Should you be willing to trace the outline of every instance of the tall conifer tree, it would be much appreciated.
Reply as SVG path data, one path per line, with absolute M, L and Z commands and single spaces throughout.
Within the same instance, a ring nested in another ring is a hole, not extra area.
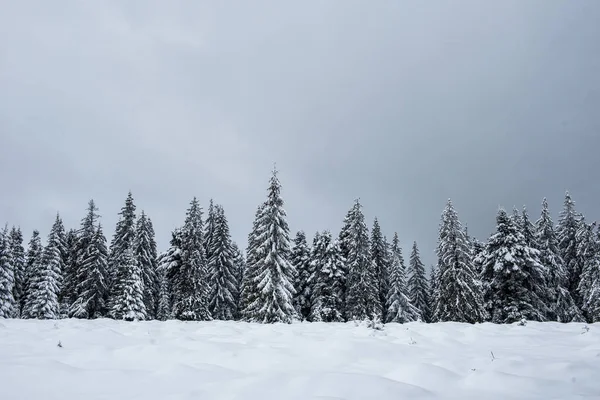
M 5 227 L 3 231 L 0 231 L 0 318 L 10 318 L 14 316 L 16 307 L 16 303 L 14 297 L 14 271 L 11 256 L 11 246 L 9 234 L 7 227 Z
M 449 199 L 442 215 L 437 249 L 438 261 L 437 269 L 439 276 L 439 285 L 436 298 L 435 307 L 432 311 L 432 321 L 439 322 L 451 321 L 472 323 L 483 322 L 486 318 L 486 313 L 483 302 L 482 289 L 479 281 L 474 271 L 472 260 L 472 251 L 452 203 Z
M 409 269 L 408 290 L 410 299 L 412 303 L 420 312 L 421 320 L 428 322 L 430 318 L 429 297 L 429 289 L 424 265 L 421 260 L 417 243 L 416 240 L 413 244 L 409 262 Z
M 14 317 L 20 317 L 21 313 L 21 306 L 24 293 L 25 268 L 26 264 L 25 257 L 25 251 L 23 245 L 23 236 L 20 228 L 13 227 L 10 233 L 10 241 L 11 263 L 13 267 L 14 282 L 13 289 L 13 295 L 15 303 L 14 310 Z
M 386 300 L 387 312 L 385 321 L 388 323 L 403 323 L 417 321 L 420 317 L 420 312 L 412 303 L 408 295 L 406 276 L 406 271 L 403 257 L 397 233 L 395 233 L 390 250 L 390 259 L 391 257 L 389 281 L 390 285 Z

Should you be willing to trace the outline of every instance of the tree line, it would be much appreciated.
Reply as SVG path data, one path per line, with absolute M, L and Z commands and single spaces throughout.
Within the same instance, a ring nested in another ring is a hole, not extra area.
M 78 229 L 66 230 L 58 214 L 44 246 L 39 231 L 34 230 L 25 253 L 22 231 L 17 227 L 0 231 L 0 317 L 47 319 L 70 318 L 92 319 L 105 317 L 122 320 L 238 320 L 263 323 L 302 321 L 329 322 L 364 320 L 402 323 L 415 321 L 440 322 L 444 321 L 510 323 L 523 320 L 571 322 L 600 322 L 600 231 L 577 211 L 568 191 L 556 227 L 551 217 L 547 201 L 543 200 L 540 218 L 532 222 L 525 207 L 508 214 L 503 208 L 497 212 L 495 232 L 484 243 L 468 235 L 450 199 L 442 213 L 436 251 L 437 259 L 428 276 L 415 241 L 406 263 L 397 233 L 390 241 L 383 234 L 377 217 L 369 232 L 360 201 L 356 200 L 344 218 L 341 231 L 335 236 L 328 230 L 316 233 L 310 246 L 303 230 L 291 238 L 278 177 L 275 170 L 269 182 L 266 200 L 257 207 L 245 253 L 232 240 L 224 208 L 211 200 L 206 215 L 196 197 L 190 202 L 183 225 L 172 232 L 169 248 L 158 254 L 152 220 L 142 211 L 138 216 L 132 193 L 128 193 L 109 246 L 103 231 L 96 205 L 92 199 Z

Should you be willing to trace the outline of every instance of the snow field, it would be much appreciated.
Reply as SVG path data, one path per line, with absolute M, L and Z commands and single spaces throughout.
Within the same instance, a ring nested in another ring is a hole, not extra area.
M 600 399 L 600 325 L 570 324 L 528 322 L 527 326 L 511 325 L 442 323 L 436 324 L 388 324 L 380 331 L 349 323 L 305 323 L 264 325 L 233 322 L 187 322 L 173 321 L 125 322 L 102 319 L 98 320 L 0 320 L 0 387 L 2 400 L 22 400 L 171 399 L 247 399 L 251 400 L 366 399 L 491 399 Z

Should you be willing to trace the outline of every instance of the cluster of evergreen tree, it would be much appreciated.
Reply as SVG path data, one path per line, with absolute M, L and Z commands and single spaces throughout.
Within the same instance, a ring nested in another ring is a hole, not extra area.
M 496 230 L 485 243 L 469 236 L 450 199 L 442 213 L 437 248 L 437 261 L 428 276 L 415 241 L 406 266 L 397 233 L 389 243 L 376 218 L 369 233 L 360 201 L 356 200 L 346 215 L 339 235 L 335 236 L 329 231 L 316 232 L 310 246 L 304 231 L 299 231 L 291 241 L 279 180 L 274 170 L 267 192 L 266 200 L 257 208 L 245 255 L 232 239 L 223 207 L 211 200 L 206 216 L 196 197 L 190 202 L 183 225 L 173 231 L 168 250 L 158 255 L 152 221 L 143 211 L 137 216 L 132 194 L 128 193 L 109 247 L 104 235 L 95 203 L 91 200 L 79 229 L 66 231 L 58 214 L 44 246 L 38 231 L 34 231 L 26 253 L 20 228 L 0 230 L 0 318 L 107 318 L 124 320 L 171 319 L 198 321 L 217 319 L 267 323 L 295 321 L 332 322 L 367 320 L 402 323 L 414 321 L 437 322 L 445 321 L 510 323 L 523 320 L 571 322 L 576 321 L 600 322 L 600 234 L 595 223 L 586 223 L 568 193 L 556 227 L 553 222 L 545 198 L 539 220 L 532 222 L 525 208 L 510 215 L 500 208 L 496 218 Z

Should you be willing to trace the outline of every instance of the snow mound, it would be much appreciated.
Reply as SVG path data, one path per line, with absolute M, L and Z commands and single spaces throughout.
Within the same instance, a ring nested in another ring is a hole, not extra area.
M 62 400 L 128 399 L 160 400 L 181 399 L 248 400 L 369 399 L 562 399 L 600 398 L 600 325 L 568 324 L 530 322 L 526 325 L 460 324 L 386 324 L 382 331 L 351 323 L 307 323 L 263 325 L 234 322 L 140 322 L 63 320 L 57 321 L 3 320 L 0 326 L 0 372 L 3 400 L 31 399 Z

